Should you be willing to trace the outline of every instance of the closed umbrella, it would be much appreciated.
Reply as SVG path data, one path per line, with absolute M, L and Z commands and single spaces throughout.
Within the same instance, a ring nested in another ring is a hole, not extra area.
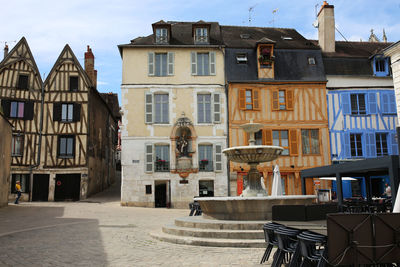
M 393 209 L 393 213 L 400 213 L 400 185 L 398 188 L 397 194 L 395 200 L 394 206 Z
M 273 171 L 274 174 L 273 179 L 271 194 L 271 196 L 279 196 L 283 195 L 281 180 L 281 174 L 280 176 L 279 166 L 277 165 L 275 165 L 275 167 Z

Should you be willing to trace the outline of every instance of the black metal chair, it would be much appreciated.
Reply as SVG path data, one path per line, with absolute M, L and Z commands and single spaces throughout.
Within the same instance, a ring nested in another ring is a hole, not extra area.
M 283 226 L 282 224 L 271 222 L 272 223 L 267 223 L 263 225 L 264 236 L 267 247 L 260 262 L 260 264 L 265 263 L 263 262 L 268 261 L 269 257 L 274 246 L 276 247 L 278 246 L 278 242 L 274 232 L 274 230 L 278 228 Z
M 297 235 L 301 233 L 301 230 L 293 228 L 287 227 L 281 227 L 274 230 L 275 235 L 276 233 L 278 244 L 278 248 L 274 256 L 274 260 L 271 267 L 280 267 L 285 260 L 285 263 L 290 263 L 290 267 L 298 266 L 299 264 L 300 256 L 299 252 L 298 247 Z
M 309 231 L 304 231 L 297 236 L 301 257 L 302 255 L 303 259 L 300 266 L 311 266 L 324 267 L 326 262 L 325 261 L 327 249 L 326 250 L 327 236 L 313 232 Z
M 193 216 L 195 211 L 194 205 L 193 201 L 192 203 L 189 203 L 189 207 L 190 211 L 189 216 Z

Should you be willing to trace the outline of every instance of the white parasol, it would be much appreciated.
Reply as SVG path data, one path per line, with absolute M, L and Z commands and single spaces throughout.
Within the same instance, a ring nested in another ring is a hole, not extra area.
M 279 166 L 277 165 L 275 165 L 275 167 L 273 171 L 274 174 L 273 179 L 271 194 L 271 196 L 278 196 L 283 195 L 281 179 L 280 171 L 279 170 Z
M 398 188 L 398 189 L 394 205 L 393 209 L 393 213 L 400 213 L 400 190 L 399 190 L 400 188 Z M 393 198 L 392 199 L 393 201 Z

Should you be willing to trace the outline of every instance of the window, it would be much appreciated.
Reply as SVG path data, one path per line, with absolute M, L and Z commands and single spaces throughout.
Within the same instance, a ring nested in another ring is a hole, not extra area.
M 30 178 L 29 180 L 30 176 L 29 174 L 12 174 L 11 191 L 11 193 L 15 194 L 16 192 L 15 186 L 17 181 L 19 181 L 20 182 L 21 190 L 22 193 L 27 193 L 29 192 Z
M 283 110 L 293 110 L 293 90 L 291 89 L 276 89 L 272 90 L 272 110 L 276 111 Z
M 311 65 L 316 65 L 316 62 L 314 57 L 309 57 L 308 60 L 308 64 Z
M 213 197 L 214 195 L 214 181 L 212 180 L 200 180 L 199 183 L 199 196 L 202 197 Z
M 155 171 L 158 172 L 168 172 L 169 170 L 169 145 L 156 145 L 154 146 L 155 150 Z
M 274 130 L 273 132 L 272 130 L 273 140 L 273 145 L 276 146 L 280 146 L 284 148 L 282 155 L 289 155 L 289 146 L 288 131 L 286 130 Z
M 154 104 L 155 108 L 154 109 L 155 115 L 154 122 L 157 123 L 168 123 L 169 121 L 169 103 L 168 94 L 154 94 Z
M 351 105 L 351 114 L 354 115 L 364 115 L 366 114 L 365 95 L 363 94 L 352 94 L 350 95 Z
M 373 70 L 375 75 L 379 77 L 388 76 L 389 74 L 389 59 L 381 56 L 378 56 L 374 58 L 372 63 L 373 65 Z
M 25 104 L 24 102 L 12 101 L 11 102 L 10 113 L 10 117 L 13 118 L 24 118 L 24 110 Z
M 12 138 L 12 153 L 11 151 L 12 156 L 17 157 L 23 156 L 24 138 L 24 136 L 22 135 L 13 135 Z
M 263 145 L 263 137 L 262 130 L 259 130 L 259 131 L 255 133 L 255 145 Z
M 272 68 L 272 64 L 274 61 L 273 50 L 272 46 L 260 46 L 259 51 L 259 58 L 258 58 L 260 65 L 261 68 Z
M 320 153 L 319 144 L 319 130 L 317 129 L 312 129 L 308 130 L 301 130 L 302 142 L 302 148 L 303 154 L 318 154 Z
M 237 53 L 236 56 L 236 60 L 237 64 L 247 64 L 248 59 L 247 58 L 247 53 Z
M 157 28 L 156 31 L 156 43 L 159 44 L 167 44 L 168 42 L 168 33 L 167 28 Z
M 168 94 L 158 93 L 155 94 L 151 93 L 146 93 L 145 98 L 145 123 L 156 123 L 165 124 L 169 123 L 169 96 Z
M 148 53 L 148 75 L 151 76 L 161 77 L 166 76 L 170 76 L 174 75 L 174 54 L 173 52 L 163 53 L 156 53 L 150 52 L 152 53 Z
M 199 44 L 200 43 L 208 43 L 208 29 L 206 28 L 196 28 L 195 31 L 195 43 Z
M 79 77 L 77 76 L 70 76 L 69 79 L 69 90 L 72 91 L 78 91 L 79 89 Z
M 66 135 L 67 136 L 59 136 L 58 141 L 58 157 L 63 158 L 73 158 L 74 156 L 74 138 L 75 140 L 74 136 L 70 136 Z
M 61 120 L 65 122 L 72 122 L 73 120 L 73 108 L 74 104 L 62 104 Z
M 213 146 L 211 145 L 199 145 L 199 170 L 200 171 L 210 172 L 213 171 Z
M 18 77 L 18 81 L 17 88 L 20 89 L 24 89 L 24 90 L 28 89 L 28 87 L 29 75 L 21 74 Z
M 350 140 L 351 156 L 354 157 L 361 157 L 363 156 L 362 145 L 362 134 L 350 134 Z
M 241 88 L 239 91 L 239 101 L 240 109 L 245 110 L 260 110 L 260 90 L 257 88 L 247 89 Z
M 216 65 L 215 67 L 216 56 L 215 52 L 211 52 L 201 53 L 193 52 L 192 51 L 191 56 L 192 75 L 205 76 L 212 75 L 216 75 Z
M 211 123 L 211 94 L 199 94 L 197 95 L 198 109 L 198 123 Z
M 380 104 L 382 113 L 387 114 L 396 114 L 397 110 L 396 109 L 396 104 L 395 95 L 393 91 L 391 92 L 381 92 L 380 95 L 381 99 L 381 103 Z
M 388 155 L 388 149 L 387 138 L 387 134 L 385 133 L 376 133 L 376 152 L 377 156 L 381 156 Z
M 145 190 L 146 194 L 152 194 L 152 186 L 150 185 L 145 185 Z

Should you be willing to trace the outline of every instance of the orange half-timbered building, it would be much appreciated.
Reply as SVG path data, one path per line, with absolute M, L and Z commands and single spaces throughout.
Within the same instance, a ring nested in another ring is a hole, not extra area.
M 256 145 L 276 145 L 284 148 L 283 154 L 276 161 L 260 164 L 259 170 L 263 175 L 268 194 L 271 191 L 274 165 L 279 165 L 285 195 L 301 194 L 301 187 L 300 170 L 330 164 L 330 156 L 326 91 L 326 80 L 320 50 L 293 29 L 284 29 L 223 26 L 222 31 L 226 47 L 225 59 L 227 68 L 229 125 L 229 146 L 239 146 L 248 144 L 248 137 L 239 126 L 250 121 L 263 124 L 263 129 L 256 133 Z M 242 181 L 249 167 L 245 165 L 230 162 L 231 193 L 240 194 L 243 187 Z M 306 194 L 315 194 L 315 189 L 326 189 L 331 187 L 330 182 L 320 181 L 315 183 L 311 180 L 306 185 Z

